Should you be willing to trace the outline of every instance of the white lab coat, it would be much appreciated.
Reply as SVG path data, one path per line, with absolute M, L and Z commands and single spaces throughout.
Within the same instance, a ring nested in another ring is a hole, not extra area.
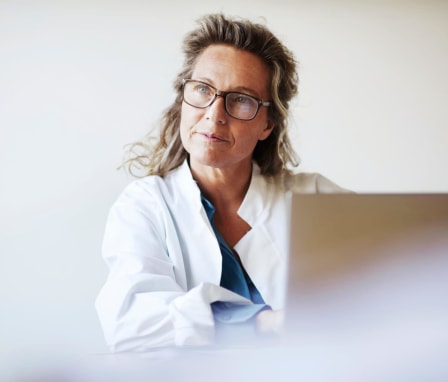
M 103 245 L 103 256 L 110 270 L 109 276 L 96 301 L 96 307 L 107 342 L 112 351 L 146 351 L 151 348 L 165 346 L 203 345 L 212 343 L 214 338 L 214 318 L 209 304 L 215 301 L 232 301 L 250 304 L 250 301 L 220 286 L 222 257 L 218 243 L 201 202 L 200 191 L 192 177 L 187 161 L 165 177 L 150 176 L 135 181 L 126 188 L 113 206 L 108 217 Z M 298 174 L 291 177 L 273 178 L 261 176 L 258 165 L 254 164 L 250 186 L 238 213 L 252 228 L 234 247 L 241 259 L 243 266 L 260 292 L 265 302 L 274 309 L 282 309 L 284 301 L 288 237 L 287 221 L 289 208 L 288 191 L 311 193 L 344 191 L 329 180 L 317 174 Z

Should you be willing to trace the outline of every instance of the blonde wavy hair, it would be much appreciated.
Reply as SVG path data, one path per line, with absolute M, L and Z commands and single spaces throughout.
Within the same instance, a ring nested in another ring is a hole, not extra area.
M 298 158 L 291 144 L 287 131 L 289 102 L 298 93 L 298 75 L 296 69 L 296 62 L 292 53 L 263 25 L 239 18 L 230 18 L 220 14 L 209 14 L 197 20 L 198 27 L 187 34 L 183 42 L 184 64 L 174 83 L 174 88 L 177 95 L 175 101 L 162 114 L 160 130 L 156 136 L 150 132 L 142 141 L 135 142 L 129 145 L 126 154 L 127 158 L 123 164 L 133 176 L 157 175 L 162 176 L 178 167 L 184 162 L 188 155 L 182 144 L 179 129 L 181 116 L 182 94 L 182 79 L 191 77 L 197 59 L 208 46 L 215 44 L 225 44 L 251 53 L 262 59 L 269 69 L 271 77 L 270 88 L 272 103 L 269 107 L 269 119 L 273 122 L 274 128 L 268 138 L 257 143 L 253 153 L 253 159 L 259 166 L 263 175 L 277 175 L 284 172 L 288 172 L 288 166 L 296 167 L 299 163 Z

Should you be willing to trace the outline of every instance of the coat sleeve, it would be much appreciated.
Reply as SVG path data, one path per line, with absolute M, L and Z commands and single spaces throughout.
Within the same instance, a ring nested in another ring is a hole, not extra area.
M 151 348 L 167 346 L 205 345 L 214 341 L 214 321 L 210 303 L 217 301 L 230 301 L 246 304 L 251 302 L 212 283 L 202 283 L 187 291 L 186 280 L 178 275 L 185 273 L 182 260 L 170 257 L 166 235 L 167 214 L 163 210 L 159 199 L 148 197 L 147 191 L 133 183 L 123 193 L 111 209 L 106 226 L 103 244 L 103 257 L 109 269 L 109 275 L 96 300 L 96 308 L 107 343 L 112 351 L 146 351 Z

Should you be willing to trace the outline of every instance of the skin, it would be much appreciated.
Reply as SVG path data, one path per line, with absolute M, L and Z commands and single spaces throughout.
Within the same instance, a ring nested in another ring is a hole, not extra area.
M 231 117 L 225 112 L 223 97 L 218 97 L 212 105 L 205 109 L 199 109 L 183 103 L 182 108 L 180 129 L 183 146 L 190 155 L 190 165 L 192 173 L 203 193 L 216 206 L 215 223 L 223 236 L 232 248 L 251 227 L 237 215 L 237 211 L 249 186 L 252 170 L 252 153 L 258 141 L 266 139 L 274 127 L 268 119 L 268 109 L 262 106 L 255 118 L 250 121 L 242 121 Z M 270 78 L 269 70 L 261 59 L 250 53 L 225 45 L 211 45 L 205 49 L 198 58 L 192 74 L 192 79 L 204 81 L 222 91 L 240 91 L 264 100 L 270 100 L 269 88 Z
M 214 222 L 231 249 L 251 228 L 237 213 L 249 186 L 252 172 L 252 155 L 257 142 L 268 138 L 274 127 L 268 118 L 268 109 L 262 106 L 252 121 L 241 121 L 227 115 L 224 108 L 224 100 L 219 96 L 212 105 L 205 109 L 198 109 L 183 102 L 182 107 L 180 129 L 182 144 L 190 155 L 190 169 L 203 194 L 212 202 L 216 209 Z M 249 52 L 238 50 L 230 46 L 217 44 L 207 47 L 198 58 L 192 74 L 192 79 L 204 81 L 222 91 L 237 91 L 251 95 L 264 100 L 270 100 L 269 86 L 270 82 L 270 72 L 262 60 Z M 282 312 L 265 310 L 257 316 L 257 327 L 260 332 L 278 332 L 282 321 Z M 235 257 L 239 255 L 234 251 Z

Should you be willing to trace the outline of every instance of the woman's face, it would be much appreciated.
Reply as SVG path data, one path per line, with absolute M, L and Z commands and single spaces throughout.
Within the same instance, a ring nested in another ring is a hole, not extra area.
M 253 151 L 258 141 L 266 139 L 271 132 L 273 127 L 268 119 L 268 107 L 261 107 L 253 120 L 247 121 L 239 120 L 229 116 L 225 111 L 223 98 L 218 96 L 211 105 L 204 109 L 194 108 L 183 101 L 181 113 L 180 133 L 183 145 L 190 156 L 190 163 L 193 167 L 196 164 L 220 168 L 242 168 L 251 164 Z M 192 75 L 192 79 L 202 81 L 224 92 L 233 91 L 248 94 L 263 100 L 270 100 L 269 86 L 270 78 L 268 69 L 261 59 L 251 53 L 225 45 L 211 45 L 204 50 L 197 60 Z

